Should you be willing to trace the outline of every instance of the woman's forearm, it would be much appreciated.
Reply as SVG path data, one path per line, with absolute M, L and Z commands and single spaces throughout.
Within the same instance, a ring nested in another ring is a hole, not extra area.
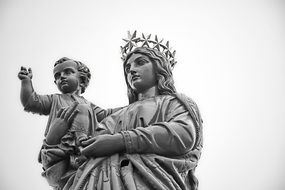
M 173 156 L 180 155 L 187 153 L 192 148 L 195 143 L 196 136 L 195 129 L 193 125 L 183 125 L 171 122 L 170 123 L 164 122 L 166 123 L 161 123 L 144 128 L 140 127 L 133 130 L 129 131 L 122 132 L 126 149 L 126 152 L 131 153 L 153 153 L 161 155 Z
M 82 142 L 82 145 L 85 146 L 81 151 L 82 154 L 86 156 L 95 157 L 109 156 L 116 153 L 121 153 L 126 152 L 125 144 L 123 138 L 123 136 L 121 134 L 117 133 L 118 134 L 111 135 L 109 134 L 99 135 L 88 140 Z

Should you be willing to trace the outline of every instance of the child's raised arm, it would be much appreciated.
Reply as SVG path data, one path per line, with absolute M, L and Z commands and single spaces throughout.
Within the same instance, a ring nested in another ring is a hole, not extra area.
M 22 105 L 25 106 L 27 103 L 30 97 L 34 90 L 32 85 L 32 81 L 31 80 L 33 75 L 30 67 L 28 70 L 24 67 L 22 65 L 21 69 L 18 74 L 18 77 L 21 81 L 21 88 L 20 97 Z

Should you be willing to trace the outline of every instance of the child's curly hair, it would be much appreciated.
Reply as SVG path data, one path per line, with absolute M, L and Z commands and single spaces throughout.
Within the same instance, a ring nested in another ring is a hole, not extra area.
M 89 82 L 91 78 L 91 74 L 89 69 L 86 65 L 79 61 L 74 60 L 66 57 L 62 57 L 62 58 L 55 62 L 54 67 L 59 64 L 63 63 L 63 62 L 71 60 L 71 61 L 75 62 L 77 66 L 77 70 L 79 71 L 80 75 L 80 79 L 83 85 L 82 87 L 81 85 L 81 92 L 84 93 L 85 91 L 85 90 L 89 84 Z

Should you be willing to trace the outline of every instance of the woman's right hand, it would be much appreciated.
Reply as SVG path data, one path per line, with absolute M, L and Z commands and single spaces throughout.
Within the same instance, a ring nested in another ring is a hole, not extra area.
M 54 120 L 51 125 L 48 133 L 46 137 L 46 140 L 48 144 L 52 145 L 59 144 L 61 139 L 66 133 L 67 131 L 70 127 L 73 120 L 79 111 L 76 109 L 78 104 L 79 103 L 75 103 L 71 106 L 66 108 L 61 108 L 57 114 L 56 118 Z
M 86 156 L 97 157 L 101 157 L 113 155 L 113 154 L 118 153 L 125 152 L 125 146 L 123 138 L 123 136 L 119 133 L 111 135 L 112 134 L 104 134 L 93 137 L 87 140 L 81 142 L 81 144 L 85 148 L 81 149 L 81 154 Z

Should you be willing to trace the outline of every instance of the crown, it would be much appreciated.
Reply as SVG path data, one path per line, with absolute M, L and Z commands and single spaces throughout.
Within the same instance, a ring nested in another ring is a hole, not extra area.
M 142 33 L 142 36 L 136 36 L 136 30 L 132 35 L 129 30 L 128 33 L 128 38 L 126 39 L 122 39 L 126 42 L 125 46 L 121 46 L 122 59 L 125 60 L 128 53 L 132 51 L 133 48 L 140 47 L 146 47 L 150 48 L 155 49 L 162 53 L 169 62 L 172 70 L 177 62 L 175 59 L 176 50 L 173 51 L 170 49 L 173 49 L 169 47 L 169 42 L 168 40 L 165 44 L 161 43 L 163 42 L 163 39 L 159 40 L 156 34 L 154 40 L 151 39 L 151 34 L 147 35 L 146 35 Z

